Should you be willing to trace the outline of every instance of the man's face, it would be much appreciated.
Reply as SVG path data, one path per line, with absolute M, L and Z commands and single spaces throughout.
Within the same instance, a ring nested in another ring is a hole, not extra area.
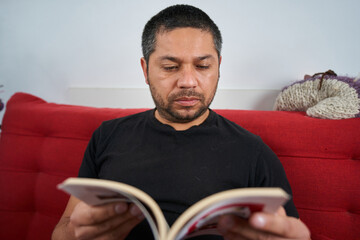
M 141 61 L 146 81 L 149 84 L 151 93 L 160 116 L 170 122 L 182 123 L 191 122 L 206 112 L 215 94 L 219 77 L 219 68 L 220 60 L 215 49 L 212 35 L 208 32 L 193 28 L 179 28 L 174 30 L 157 34 L 155 51 L 151 54 L 147 65 L 144 59 Z

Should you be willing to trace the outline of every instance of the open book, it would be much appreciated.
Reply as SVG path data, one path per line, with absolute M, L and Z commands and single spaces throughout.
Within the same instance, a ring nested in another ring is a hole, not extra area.
M 190 207 L 175 221 L 170 229 L 161 210 L 157 203 L 147 194 L 139 189 L 129 185 L 113 181 L 96 179 L 82 178 L 69 178 L 62 183 L 58 185 L 58 188 L 76 197 L 90 205 L 99 205 L 116 201 L 123 201 L 135 203 L 141 209 L 151 228 L 155 239 L 162 240 L 177 240 L 184 239 L 199 235 L 214 234 L 219 234 L 216 227 L 219 216 L 226 214 L 234 214 L 246 219 L 254 212 L 259 211 L 274 212 L 289 199 L 289 195 L 280 188 L 246 188 L 229 190 L 214 194 L 201 200 Z

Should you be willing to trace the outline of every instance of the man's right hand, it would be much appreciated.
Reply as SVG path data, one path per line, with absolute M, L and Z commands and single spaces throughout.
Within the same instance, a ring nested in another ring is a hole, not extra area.
M 79 202 L 74 209 L 74 210 L 70 217 L 70 225 L 72 225 L 76 239 L 100 239 L 104 240 L 119 239 L 124 239 L 136 225 L 140 223 L 145 218 L 137 206 L 123 202 L 113 203 L 100 206 L 89 206 L 83 202 Z
M 53 240 L 72 239 L 79 239 L 83 240 L 92 239 L 110 240 L 114 239 L 118 240 L 121 239 L 125 239 L 132 229 L 144 219 L 144 215 L 136 205 L 123 202 L 112 203 L 99 206 L 91 206 L 71 196 L 67 207 L 60 221 L 54 231 L 52 238 Z

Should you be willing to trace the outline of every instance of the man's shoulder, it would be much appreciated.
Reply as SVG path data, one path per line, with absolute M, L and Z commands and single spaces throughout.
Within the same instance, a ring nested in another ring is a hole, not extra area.
M 141 121 L 146 119 L 153 110 L 153 109 L 149 110 L 148 110 L 136 113 L 121 117 L 108 120 L 105 121 L 101 124 L 104 125 L 114 125 L 124 123 L 134 123 L 134 121 Z
M 153 110 L 147 110 L 142 112 L 141 112 L 113 119 L 104 121 L 101 125 L 100 124 L 99 130 L 107 132 L 107 131 L 111 131 L 118 128 L 131 128 L 137 125 L 144 123 L 148 120 L 150 115 Z
M 216 123 L 220 130 L 224 132 L 229 132 L 227 133 L 233 134 L 239 136 L 247 137 L 252 138 L 258 140 L 259 138 L 260 137 L 251 132 L 246 129 L 240 125 L 234 122 L 219 114 L 214 112 L 214 113 L 216 117 Z

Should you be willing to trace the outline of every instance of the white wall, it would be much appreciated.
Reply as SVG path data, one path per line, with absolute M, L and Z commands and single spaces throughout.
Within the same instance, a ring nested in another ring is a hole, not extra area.
M 141 95 L 147 87 L 144 82 L 139 62 L 141 56 L 140 39 L 143 27 L 149 18 L 165 7 L 177 3 L 189 3 L 204 9 L 217 24 L 222 32 L 224 41 L 222 54 L 223 58 L 219 87 L 220 91 L 237 90 L 240 96 L 244 91 L 269 92 L 279 91 L 282 87 L 302 78 L 305 73 L 311 74 L 332 69 L 340 75 L 356 76 L 360 71 L 360 0 L 304 0 L 300 1 L 282 0 L 202 0 L 194 1 L 134 0 L 130 1 L 110 0 L 0 0 L 0 84 L 4 84 L 0 98 L 7 101 L 14 92 L 23 91 L 39 96 L 50 102 L 67 103 L 79 103 L 74 96 L 74 89 L 89 90 L 85 95 L 101 105 L 106 105 L 104 91 L 93 94 L 92 89 L 111 89 L 128 93 L 137 91 L 133 98 L 129 93 L 125 99 L 114 98 L 115 106 L 124 107 L 142 106 Z M 255 100 L 245 96 L 234 100 L 229 99 L 225 104 L 215 105 L 224 108 L 240 108 L 245 105 L 232 105 L 236 101 L 246 103 L 249 108 L 264 108 L 250 102 Z M 89 100 L 82 104 L 93 105 Z

